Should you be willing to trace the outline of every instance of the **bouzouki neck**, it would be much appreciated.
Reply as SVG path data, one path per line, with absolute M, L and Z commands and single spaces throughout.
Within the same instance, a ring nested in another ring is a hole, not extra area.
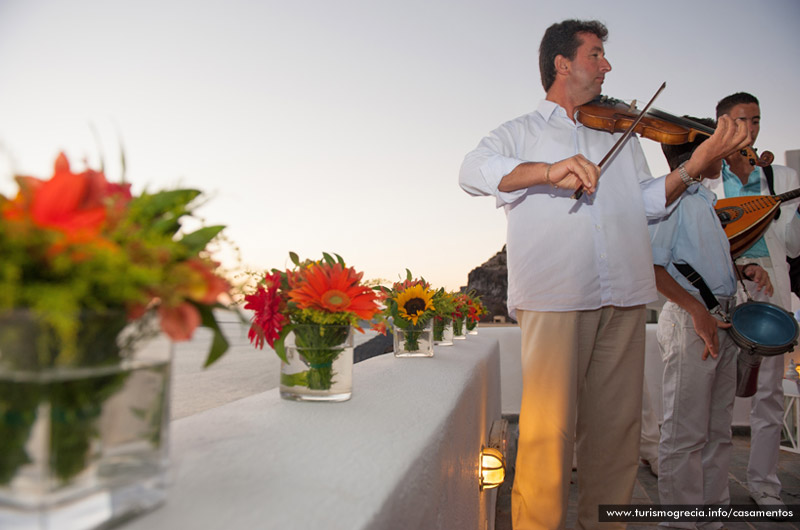
M 798 189 L 793 190 L 780 194 L 774 195 L 775 198 L 782 202 L 788 201 L 800 196 L 800 188 L 796 188 Z

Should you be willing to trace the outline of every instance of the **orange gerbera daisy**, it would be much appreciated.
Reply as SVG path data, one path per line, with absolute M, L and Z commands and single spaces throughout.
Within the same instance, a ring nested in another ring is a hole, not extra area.
M 330 264 L 322 262 L 313 264 L 302 269 L 295 275 L 289 275 L 290 288 L 289 297 L 300 309 L 314 309 L 332 313 L 339 313 L 350 312 L 365 320 L 371 320 L 378 309 L 376 302 L 377 296 L 371 288 L 359 284 L 363 274 L 357 272 L 352 268 L 346 268 L 340 263 Z

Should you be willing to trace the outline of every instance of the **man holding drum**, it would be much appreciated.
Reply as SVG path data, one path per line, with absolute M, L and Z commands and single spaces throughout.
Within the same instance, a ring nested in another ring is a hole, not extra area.
M 719 177 L 721 161 L 716 161 L 702 170 L 698 179 L 684 176 L 689 186 L 676 207 L 668 216 L 650 226 L 657 289 L 668 299 L 659 317 L 657 337 L 665 365 L 662 394 L 664 415 L 659 446 L 659 498 L 661 505 L 729 505 L 728 473 L 731 448 L 731 424 L 736 385 L 736 361 L 739 349 L 725 330 L 730 324 L 723 322 L 719 312 L 729 312 L 733 307 L 736 291 L 736 279 L 727 237 L 718 220 L 714 207 L 716 196 L 698 183 L 705 178 Z M 662 145 L 671 170 L 680 169 L 703 139 L 699 138 L 693 142 L 676 146 Z M 771 294 L 772 288 L 766 272 L 758 265 L 741 266 L 740 273 L 756 282 L 762 288 Z M 695 522 L 672 522 L 662 524 L 677 527 L 695 528 Z M 723 527 L 720 522 L 705 523 L 702 528 L 713 529 Z
M 783 415 L 782 379 L 784 371 L 784 355 L 764 356 L 759 369 L 757 389 L 753 397 L 750 416 L 751 430 L 751 445 L 747 476 L 747 484 L 751 497 L 760 505 L 774 508 L 784 505 L 780 499 L 781 485 L 776 474 Z M 771 303 L 791 312 L 791 291 L 787 256 L 793 258 L 800 255 L 800 219 L 795 201 L 781 205 L 780 212 L 763 237 L 744 253 L 739 262 L 759 264 L 767 270 L 775 285 L 775 292 L 768 295 L 762 291 L 758 292 L 750 282 L 744 282 L 753 300 Z M 719 198 L 749 195 L 774 195 L 800 188 L 797 172 L 787 167 L 774 165 L 763 168 L 752 166 L 747 158 L 737 152 L 725 158 L 722 169 L 722 178 L 706 184 Z M 726 115 L 748 126 L 752 142 L 756 141 L 760 128 L 760 108 L 758 100 L 753 95 L 741 92 L 726 97 L 719 101 L 716 110 L 717 118 Z M 746 300 L 746 295 L 740 285 L 738 294 L 739 302 Z

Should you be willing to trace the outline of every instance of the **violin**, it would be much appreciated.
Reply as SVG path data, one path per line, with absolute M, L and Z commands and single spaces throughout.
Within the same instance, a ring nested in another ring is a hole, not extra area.
M 715 129 L 687 118 L 675 116 L 657 109 L 649 109 L 642 118 L 633 131 L 641 136 L 663 144 L 676 145 L 694 141 L 698 134 L 709 136 L 713 135 Z M 601 96 L 577 108 L 576 119 L 584 125 L 593 129 L 614 132 L 625 132 L 641 114 L 635 107 L 635 99 L 631 104 L 606 96 Z M 751 165 L 762 167 L 770 165 L 774 159 L 774 155 L 769 151 L 765 151 L 759 156 L 753 147 L 747 146 L 740 151 L 743 156 L 747 157 Z

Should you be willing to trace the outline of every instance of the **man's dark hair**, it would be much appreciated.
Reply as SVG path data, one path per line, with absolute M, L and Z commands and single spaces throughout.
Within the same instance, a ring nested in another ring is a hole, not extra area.
M 718 120 L 723 115 L 728 114 L 733 107 L 740 104 L 749 104 L 754 103 L 758 105 L 759 103 L 758 99 L 754 96 L 745 92 L 740 92 L 727 96 L 718 102 L 716 108 L 716 116 Z
M 690 159 L 692 154 L 699 145 L 709 137 L 703 135 L 697 135 L 693 141 L 682 144 L 676 145 L 661 144 L 662 150 L 665 155 L 671 171 L 675 170 L 680 164 Z M 688 116 L 683 117 L 696 122 L 714 128 L 716 124 L 714 120 L 709 118 L 700 118 Z
M 550 26 L 546 31 L 541 42 L 539 52 L 539 61 L 542 84 L 546 92 L 555 81 L 556 75 L 554 60 L 557 55 L 561 55 L 570 60 L 574 60 L 576 52 L 582 41 L 578 36 L 579 33 L 590 33 L 595 35 L 604 43 L 609 32 L 603 23 L 596 21 L 585 21 L 570 19 Z

